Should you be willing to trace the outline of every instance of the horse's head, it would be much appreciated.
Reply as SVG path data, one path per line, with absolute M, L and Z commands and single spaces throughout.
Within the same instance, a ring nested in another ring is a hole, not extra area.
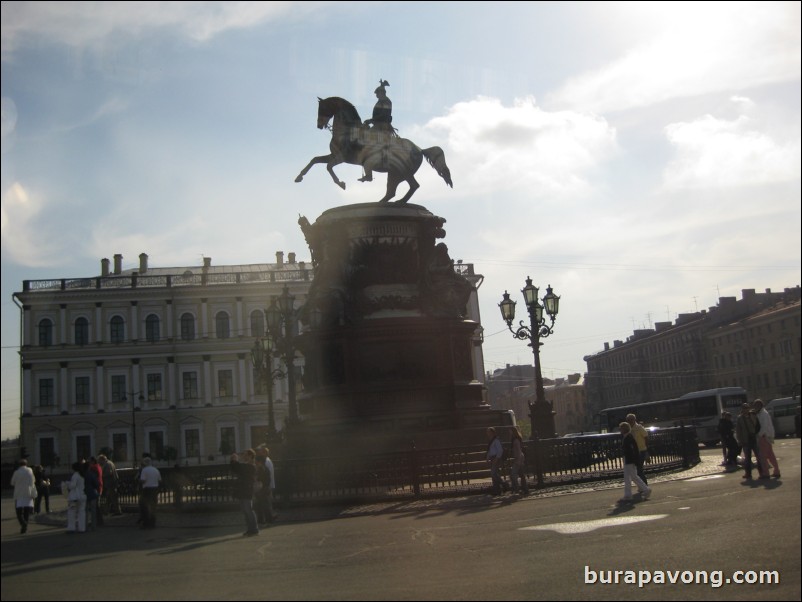
M 318 96 L 319 106 L 317 124 L 318 129 L 324 129 L 327 125 L 334 113 L 333 111 L 329 111 L 329 104 L 327 101 L 330 99 L 324 100 L 319 97 Z
M 324 99 L 318 97 L 319 105 L 317 125 L 319 129 L 325 128 L 330 120 L 334 117 L 336 128 L 338 120 L 342 124 L 348 126 L 361 125 L 362 122 L 355 108 L 350 102 L 338 97 L 331 97 Z

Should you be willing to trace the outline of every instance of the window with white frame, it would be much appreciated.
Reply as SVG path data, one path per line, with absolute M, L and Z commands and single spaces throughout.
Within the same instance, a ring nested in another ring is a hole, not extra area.
M 162 401 L 162 375 L 159 373 L 150 373 L 146 375 L 147 381 L 147 399 L 150 401 Z
M 75 379 L 75 405 L 85 405 L 91 403 L 91 381 L 89 376 L 77 376 Z
M 125 321 L 121 316 L 116 315 L 111 318 L 110 325 L 110 341 L 113 343 L 121 343 L 125 342 Z
M 230 338 L 230 322 L 228 314 L 224 311 L 219 311 L 216 315 L 216 330 L 217 338 L 224 339 Z
M 41 378 L 38 380 L 39 398 L 39 407 L 51 407 L 55 405 L 55 399 L 54 378 Z
M 111 403 L 118 403 L 126 401 L 127 380 L 125 375 L 111 375 L 110 379 L 111 385 Z
M 186 428 L 184 431 L 184 456 L 187 458 L 201 458 L 200 428 Z
M 181 339 L 187 341 L 195 339 L 195 321 L 194 316 L 190 313 L 183 313 L 180 319 L 180 323 Z
M 129 458 L 128 441 L 128 433 L 123 431 L 111 432 L 111 438 L 112 460 L 115 462 L 127 462 Z
M 183 399 L 199 399 L 198 378 L 198 373 L 193 371 L 182 372 L 182 379 Z
M 160 339 L 160 321 L 158 316 L 154 314 L 151 314 L 147 316 L 145 323 L 146 337 L 147 342 L 158 342 Z
M 250 316 L 251 336 L 261 338 L 265 336 L 265 323 L 264 314 L 259 310 L 254 310 Z
M 45 467 L 49 467 L 51 468 L 55 465 L 57 456 L 56 441 L 55 436 L 45 435 L 39 435 L 37 438 L 38 463 Z
M 93 449 L 92 434 L 78 434 L 76 433 L 74 437 L 74 442 L 77 461 L 88 460 L 93 454 Z
M 146 429 L 147 452 L 149 452 L 154 459 L 165 459 L 165 454 L 166 434 L 163 427 L 159 427 L 152 429 Z
M 219 449 L 220 453 L 224 455 L 228 455 L 235 452 L 237 448 L 236 443 L 236 427 L 232 426 L 221 426 L 219 429 L 220 444 Z
M 89 342 L 89 323 L 86 317 L 80 317 L 76 319 L 74 326 L 74 336 L 76 345 L 87 345 Z
M 39 346 L 46 347 L 53 345 L 53 322 L 48 318 L 43 318 L 38 325 L 38 334 Z
M 218 370 L 217 377 L 218 375 L 218 398 L 230 398 L 234 396 L 233 374 L 233 370 Z

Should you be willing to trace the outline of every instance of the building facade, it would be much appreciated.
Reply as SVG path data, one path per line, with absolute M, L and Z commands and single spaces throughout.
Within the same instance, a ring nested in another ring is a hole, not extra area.
M 592 416 L 587 413 L 587 395 L 583 375 L 575 373 L 563 378 L 556 378 L 552 386 L 544 387 L 546 399 L 552 403 L 552 409 L 555 413 L 555 426 L 557 433 L 563 435 L 571 433 L 584 432 L 594 430 Z
M 586 411 L 587 403 L 584 378 L 581 374 L 570 374 L 564 378 L 558 378 L 554 380 L 543 378 L 543 392 L 554 413 L 554 426 L 558 436 L 592 430 L 593 421 Z M 492 407 L 501 410 L 512 410 L 519 425 L 529 425 L 529 403 L 534 401 L 537 396 L 533 374 L 534 366 L 508 366 L 494 372 L 488 379 L 488 388 L 492 393 Z
M 229 453 L 264 443 L 268 430 L 268 393 L 250 357 L 255 341 L 265 335 L 266 308 L 287 287 L 299 309 L 304 303 L 313 278 L 312 265 L 278 251 L 275 263 L 216 266 L 206 257 L 202 266 L 150 268 L 147 254 L 140 255 L 138 269 L 122 270 L 123 256 L 115 254 L 113 266 L 103 258 L 100 275 L 86 278 L 23 281 L 23 290 L 13 295 L 21 310 L 21 444 L 34 464 L 69 466 L 73 461 L 106 451 L 121 466 L 128 466 L 145 451 L 156 459 L 184 465 L 224 461 Z M 289 416 L 287 379 L 276 379 L 272 388 L 276 429 L 281 430 Z M 484 277 L 474 274 L 473 265 L 459 263 L 453 268 L 468 279 L 473 288 L 467 309 L 469 318 L 479 323 L 478 289 Z M 480 326 L 474 335 L 473 364 L 478 380 L 484 380 Z M 304 358 L 297 358 L 295 372 L 300 373 Z M 302 388 L 302 378 L 296 378 L 296 389 Z M 273 367 L 287 369 L 276 359 Z
M 544 378 L 544 392 L 546 400 L 551 404 L 555 422 L 555 428 L 558 435 L 593 430 L 593 417 L 587 411 L 587 397 L 584 376 L 578 373 L 552 380 Z M 491 406 L 496 409 L 512 410 L 519 424 L 529 424 L 529 403 L 536 399 L 533 365 L 508 365 L 487 375 L 487 384 Z
M 122 270 L 122 255 L 115 255 L 113 270 L 108 259 L 102 260 L 100 277 L 23 282 L 23 291 L 13 295 L 21 309 L 21 443 L 34 463 L 67 465 L 106 449 L 122 467 L 146 451 L 158 459 L 185 464 L 219 461 L 223 455 L 264 442 L 267 429 L 267 390 L 253 367 L 250 351 L 256 339 L 265 335 L 265 311 L 272 297 L 278 297 L 286 285 L 300 307 L 313 277 L 311 267 L 279 252 L 275 264 L 212 266 L 208 257 L 202 266 L 149 269 L 147 255 L 142 253 L 137 270 Z M 277 428 L 281 428 L 287 415 L 286 380 L 276 380 L 273 393 Z
M 781 302 L 742 319 L 715 327 L 708 333 L 707 342 L 712 360 L 714 387 L 739 386 L 745 388 L 755 397 L 767 401 L 777 397 L 791 396 L 800 393 L 800 314 L 800 300 Z
M 742 290 L 742 299 L 721 297 L 717 306 L 696 313 L 679 315 L 675 322 L 657 322 L 653 329 L 637 330 L 624 342 L 605 343 L 603 351 L 585 357 L 588 367 L 586 378 L 589 413 L 595 415 L 604 408 L 677 397 L 689 392 L 727 386 L 743 386 L 753 395 L 769 399 L 799 390 L 800 340 L 800 290 L 799 286 L 782 291 L 758 293 L 753 289 Z

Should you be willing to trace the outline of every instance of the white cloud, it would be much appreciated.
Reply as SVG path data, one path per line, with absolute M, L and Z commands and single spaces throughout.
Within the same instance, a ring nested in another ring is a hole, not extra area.
M 547 106 L 568 107 L 604 112 L 648 105 L 674 98 L 750 87 L 774 82 L 798 80 L 800 71 L 800 4 L 795 2 L 771 3 L 672 3 L 662 5 L 648 3 L 648 11 L 640 16 L 651 20 L 660 19 L 664 21 L 662 32 L 649 42 L 639 44 L 617 60 L 597 70 L 573 78 L 547 98 Z M 642 10 L 625 3 L 623 10 Z
M 577 198 L 587 194 L 591 187 L 589 180 L 595 168 L 617 153 L 616 132 L 604 119 L 597 116 L 570 111 L 548 112 L 537 106 L 534 98 L 519 99 L 510 107 L 503 106 L 498 99 L 482 97 L 454 105 L 445 116 L 433 119 L 420 130 L 412 133 L 420 147 L 426 139 L 448 148 L 448 160 L 456 187 L 471 194 L 483 194 L 515 191 L 542 198 Z
M 320 8 L 320 2 L 164 2 L 152 3 L 128 2 L 4 2 L 2 18 L 2 49 L 4 60 L 20 45 L 29 39 L 39 37 L 78 48 L 90 47 L 103 41 L 110 36 L 129 35 L 140 35 L 159 28 L 174 28 L 189 38 L 198 41 L 205 41 L 227 30 L 252 27 L 268 21 L 290 16 L 298 18 Z
M 57 249 L 48 241 L 53 240 L 37 228 L 37 224 L 43 212 L 44 202 L 36 195 L 30 193 L 20 182 L 16 182 L 3 193 L 0 211 L 0 221 L 2 233 L 2 245 L 3 253 L 12 257 L 14 261 L 22 265 L 33 267 L 51 266 L 54 262 L 54 258 L 59 256 Z
M 800 138 L 784 143 L 778 142 L 765 133 L 758 130 L 753 120 L 743 114 L 731 122 L 707 115 L 691 122 L 670 123 L 665 129 L 666 136 L 675 149 L 676 155 L 664 171 L 664 185 L 665 189 L 716 187 L 730 187 L 800 180 Z

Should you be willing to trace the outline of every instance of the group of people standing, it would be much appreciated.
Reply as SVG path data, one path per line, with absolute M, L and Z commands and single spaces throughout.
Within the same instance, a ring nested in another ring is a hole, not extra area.
M 251 537 L 259 534 L 259 526 L 266 526 L 277 519 L 277 515 L 273 509 L 273 500 L 275 488 L 275 479 L 273 463 L 269 456 L 269 449 L 263 445 L 258 447 L 256 451 L 248 449 L 241 454 L 232 454 L 230 461 L 231 472 L 235 477 L 233 492 L 233 497 L 238 500 L 246 525 L 245 537 Z
M 90 457 L 88 461 L 73 462 L 71 479 L 63 484 L 63 489 L 67 496 L 67 534 L 90 532 L 104 524 L 103 518 L 104 510 L 116 515 L 121 514 L 117 491 L 119 480 L 115 465 L 103 454 L 96 457 Z
M 115 465 L 105 456 L 101 454 L 98 458 L 92 457 L 87 461 L 76 462 L 72 466 L 73 472 L 70 479 L 62 484 L 63 493 L 67 496 L 67 533 L 85 532 L 103 524 L 102 513 L 98 505 L 102 499 L 109 511 L 117 514 L 121 513 L 116 495 L 118 479 Z M 41 510 L 43 500 L 46 514 L 50 512 L 49 490 L 50 482 L 43 467 L 39 465 L 32 469 L 28 467 L 27 460 L 21 459 L 17 470 L 12 474 L 11 484 L 14 488 L 14 497 L 18 520 L 22 533 L 26 533 L 31 514 L 38 514 Z
M 752 471 L 756 466 L 759 479 L 781 478 L 781 474 L 777 460 L 773 450 L 775 431 L 771 417 L 765 409 L 765 405 L 761 399 L 756 399 L 753 404 L 743 403 L 741 407 L 741 411 L 734 426 L 730 426 L 732 422 L 731 417 L 723 416 L 719 424 L 719 429 L 722 436 L 722 445 L 725 450 L 725 464 L 737 465 L 737 460 L 739 449 L 743 457 L 744 479 L 753 480 Z M 751 460 L 754 453 L 755 463 Z
M 620 425 L 624 463 L 624 497 L 618 502 L 623 503 L 634 501 L 631 486 L 634 482 L 643 500 L 648 500 L 652 492 L 647 483 L 644 466 L 649 459 L 648 446 L 648 430 L 638 423 L 634 414 L 629 414 Z M 522 491 L 525 496 L 529 491 L 525 470 L 525 458 L 521 433 L 518 427 L 510 427 L 511 436 L 510 445 L 512 460 L 510 473 L 512 493 Z M 487 429 L 487 460 L 490 465 L 492 486 L 491 495 L 500 495 L 507 487 L 500 473 L 505 457 L 503 446 L 495 428 L 491 427 Z
M 520 492 L 527 496 L 529 489 L 525 469 L 525 459 L 522 435 L 517 425 L 510 428 L 510 446 L 512 461 L 510 475 L 512 493 L 515 494 Z M 505 458 L 504 448 L 494 427 L 488 427 L 487 432 L 488 445 L 487 452 L 487 460 L 490 465 L 492 485 L 491 495 L 500 495 L 507 488 L 501 476 L 501 471 Z

